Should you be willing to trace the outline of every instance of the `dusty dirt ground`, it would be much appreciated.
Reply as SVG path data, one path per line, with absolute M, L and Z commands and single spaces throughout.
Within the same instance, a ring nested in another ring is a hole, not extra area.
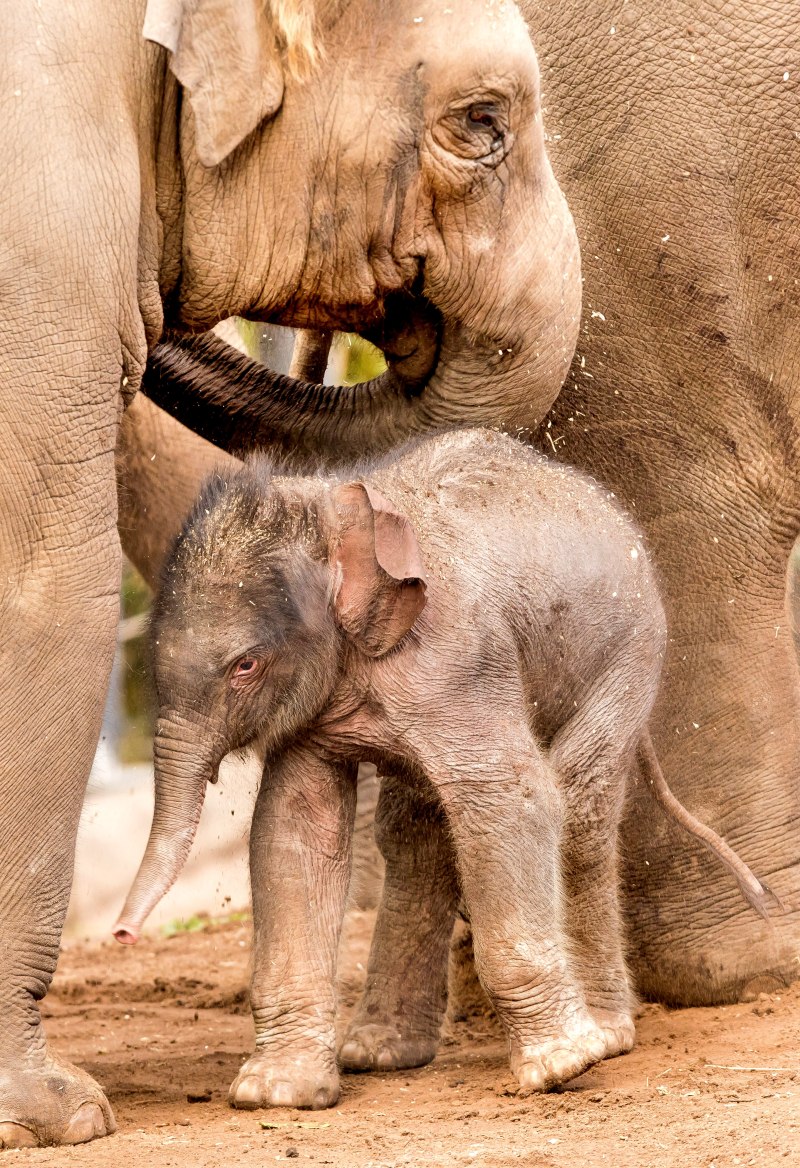
M 107 1089 L 120 1129 L 114 1137 L 78 1148 L 9 1152 L 14 1164 L 111 1168 L 229 1168 L 284 1161 L 345 1168 L 394 1168 L 401 1165 L 517 1165 L 580 1168 L 601 1163 L 622 1168 L 727 1168 L 734 1165 L 773 1166 L 800 1163 L 800 986 L 732 1007 L 675 1011 L 646 1005 L 639 1020 L 635 1052 L 592 1069 L 562 1092 L 525 1099 L 515 1098 L 498 1024 L 476 1000 L 462 999 L 461 1018 L 451 1020 L 435 1063 L 412 1072 L 345 1077 L 340 1105 L 328 1112 L 235 1112 L 227 1106 L 227 1090 L 251 1044 L 252 1030 L 246 1000 L 250 926 L 230 922 L 167 938 L 146 938 L 132 950 L 108 942 L 71 942 L 64 948 L 55 985 L 46 1003 L 47 1026 L 55 1048 L 86 1067 Z M 342 1020 L 348 1016 L 363 980 L 373 914 L 353 911 L 348 917 L 340 959 Z

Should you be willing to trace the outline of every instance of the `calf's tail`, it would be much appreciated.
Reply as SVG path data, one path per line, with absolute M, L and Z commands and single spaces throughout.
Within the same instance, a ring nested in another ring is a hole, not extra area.
M 645 731 L 638 748 L 638 757 L 653 796 L 663 809 L 688 832 L 697 838 L 725 865 L 736 881 L 745 900 L 764 920 L 769 919 L 770 910 L 787 911 L 781 901 L 763 881 L 757 878 L 748 866 L 721 836 L 689 812 L 671 791 L 665 779 L 649 733 Z

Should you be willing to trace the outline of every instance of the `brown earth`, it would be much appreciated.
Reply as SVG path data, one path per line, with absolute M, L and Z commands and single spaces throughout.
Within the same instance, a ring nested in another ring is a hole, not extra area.
M 106 1087 L 120 1127 L 117 1136 L 81 1147 L 8 1153 L 13 1164 L 114 1168 L 217 1168 L 287 1161 L 344 1168 L 394 1168 L 401 1165 L 570 1166 L 605 1164 L 621 1168 L 727 1168 L 734 1165 L 800 1164 L 800 987 L 731 1007 L 673 1011 L 646 1005 L 639 1020 L 637 1048 L 629 1055 L 592 1069 L 560 1093 L 516 1099 L 498 1024 L 476 998 L 449 1024 L 439 1055 L 431 1066 L 410 1072 L 345 1077 L 340 1105 L 328 1112 L 234 1112 L 227 1106 L 227 1090 L 252 1042 L 252 1027 L 246 1003 L 249 926 L 231 922 L 168 938 L 145 939 L 133 950 L 106 943 L 70 943 L 63 952 L 55 985 L 46 1002 L 47 1027 L 55 1048 L 86 1067 Z M 373 914 L 350 913 L 342 946 L 341 991 L 343 1019 L 351 1010 L 362 981 Z

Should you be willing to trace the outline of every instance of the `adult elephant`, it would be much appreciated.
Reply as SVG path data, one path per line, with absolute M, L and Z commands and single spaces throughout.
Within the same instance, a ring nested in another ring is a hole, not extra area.
M 580 276 L 574 227 L 545 155 L 535 54 L 519 12 L 512 3 L 353 0 L 318 6 L 316 51 L 309 24 L 312 6 L 300 0 L 163 0 L 121 2 L 23 0 L 2 6 L 0 120 L 6 176 L 0 196 L 0 381 L 1 714 L 0 806 L 0 1146 L 82 1141 L 113 1130 L 111 1110 L 96 1084 L 48 1051 L 37 1007 L 53 975 L 70 884 L 75 836 L 113 653 L 120 569 L 114 458 L 121 418 L 139 383 L 149 350 L 166 327 L 205 329 L 232 312 L 291 324 L 342 327 L 367 321 L 382 329 L 402 393 L 439 395 L 442 413 L 479 380 L 488 403 L 515 397 L 531 423 L 553 402 L 569 366 L 579 320 Z M 146 474 L 132 449 L 125 505 L 149 522 Z M 140 560 L 165 537 L 141 529 L 131 537 Z M 173 504 L 200 464 L 173 467 Z
M 583 325 L 570 377 L 537 441 L 548 451 L 590 470 L 617 492 L 645 527 L 663 583 L 671 633 L 654 734 L 670 783 L 684 801 L 728 838 L 783 899 L 788 912 L 765 925 L 748 911 L 707 857 L 683 839 L 635 792 L 624 828 L 623 872 L 630 929 L 629 953 L 642 992 L 672 1003 L 716 1003 L 776 987 L 796 976 L 800 959 L 800 871 L 798 841 L 800 738 L 798 670 L 786 608 L 787 561 L 800 527 L 800 188 L 800 72 L 800 24 L 780 0 L 756 4 L 724 0 L 636 1 L 611 9 L 599 0 L 552 4 L 526 0 L 523 7 L 540 51 L 554 165 L 578 224 L 585 278 Z M 397 440 L 436 420 L 437 402 L 427 389 L 415 396 L 398 392 L 393 375 L 365 391 L 293 386 L 203 338 L 156 350 L 148 392 L 166 405 L 190 403 L 182 418 L 238 452 L 256 442 L 332 458 Z M 531 422 L 515 399 L 489 400 L 479 378 L 447 410 L 448 422 L 501 421 L 512 429 Z

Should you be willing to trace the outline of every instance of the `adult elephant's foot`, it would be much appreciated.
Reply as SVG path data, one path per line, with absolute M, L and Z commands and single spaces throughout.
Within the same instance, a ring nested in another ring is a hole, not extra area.
M 413 1034 L 397 1024 L 365 1022 L 356 1018 L 349 1028 L 339 1054 L 340 1067 L 347 1072 L 387 1071 L 405 1069 L 426 1065 L 435 1058 L 438 1042 L 438 1034 Z
M 0 1067 L 0 1148 L 15 1148 L 79 1144 L 115 1132 L 116 1124 L 111 1107 L 97 1083 L 83 1070 L 49 1054 L 34 1066 L 17 1066 L 5 1064 Z
M 250 1110 L 261 1108 L 278 1107 L 318 1110 L 333 1106 L 338 1101 L 340 1090 L 338 1071 L 329 1052 L 312 1053 L 287 1050 L 283 1052 L 269 1051 L 258 1051 L 245 1062 L 230 1089 L 229 1102 L 234 1108 Z
M 605 1057 L 608 1051 L 607 1037 L 601 1028 L 589 1022 L 583 1024 L 577 1034 L 564 1034 L 540 1044 L 523 1046 L 511 1051 L 511 1068 L 519 1083 L 519 1094 L 523 1095 L 550 1090 L 578 1076 Z

